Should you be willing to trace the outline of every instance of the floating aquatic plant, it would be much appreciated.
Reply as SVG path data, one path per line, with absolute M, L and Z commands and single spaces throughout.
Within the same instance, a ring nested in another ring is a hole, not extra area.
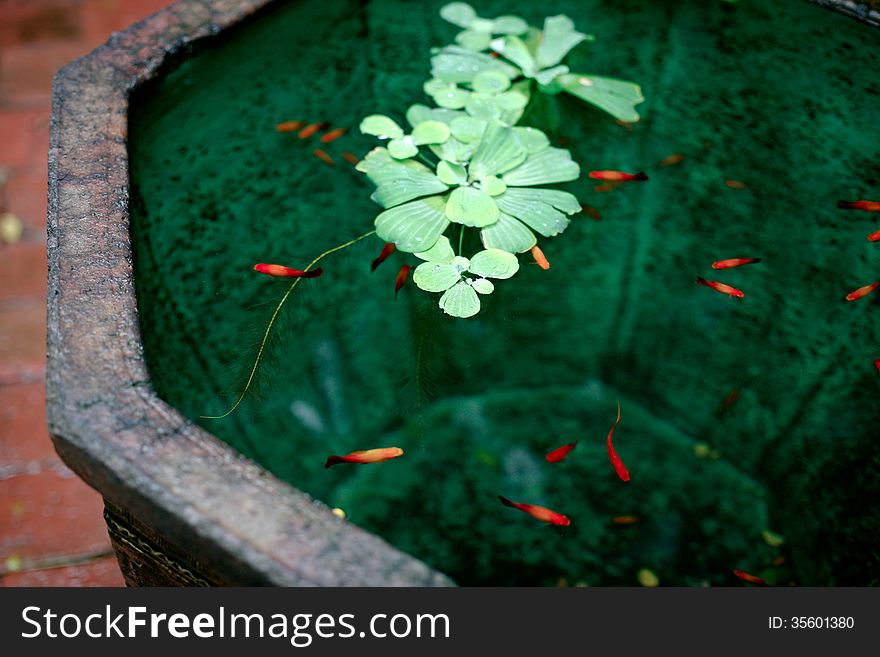
M 404 113 L 412 131 L 408 134 L 391 117 L 375 114 L 364 118 L 360 130 L 388 143 L 371 151 L 357 166 L 376 186 L 371 198 L 385 209 L 374 220 L 377 237 L 429 262 L 417 267 L 413 280 L 421 290 L 443 293 L 438 304 L 447 315 L 466 318 L 480 311 L 479 294 L 490 294 L 495 287 L 487 278 L 508 279 L 518 271 L 517 254 L 531 250 L 537 243 L 536 233 L 546 238 L 561 234 L 581 207 L 574 194 L 541 186 L 577 180 L 581 171 L 568 150 L 551 146 L 547 134 L 537 128 L 518 125 L 535 93 L 554 95 L 564 91 L 589 102 L 624 122 L 639 120 L 634 106 L 644 100 L 636 83 L 571 71 L 562 61 L 575 46 L 593 38 L 576 30 L 571 20 L 563 15 L 546 18 L 541 31 L 515 15 L 484 19 L 467 3 L 455 2 L 442 7 L 440 17 L 464 29 L 456 37 L 456 43 L 435 50 L 431 59 L 431 77 L 422 88 L 438 107 L 415 103 Z M 485 250 L 468 257 L 460 251 L 466 228 L 478 229 Z M 458 223 L 458 254 L 444 233 Z

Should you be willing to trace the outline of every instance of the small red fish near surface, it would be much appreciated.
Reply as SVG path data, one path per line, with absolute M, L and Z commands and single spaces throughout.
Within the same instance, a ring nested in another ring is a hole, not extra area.
M 601 221 L 601 216 L 598 210 L 590 205 L 582 204 L 581 206 L 582 210 L 588 214 L 591 218 L 597 221 Z
M 508 507 L 515 508 L 526 513 L 536 519 L 548 523 L 560 526 L 569 526 L 571 523 L 570 519 L 566 516 L 541 506 L 530 504 L 514 502 L 505 497 L 499 495 L 498 497 L 502 504 Z
M 347 151 L 342 153 L 342 157 L 347 161 L 353 165 L 359 164 L 360 160 L 357 156 Z
M 673 153 L 663 158 L 660 162 L 660 166 L 665 167 L 672 166 L 681 163 L 684 159 L 684 155 L 680 153 Z
M 761 258 L 733 258 L 731 259 L 722 260 L 712 263 L 712 268 L 717 270 L 732 268 L 755 263 L 761 262 Z
M 299 130 L 305 123 L 302 121 L 288 121 L 280 123 L 275 126 L 276 131 L 284 133 L 287 132 L 291 132 Z
M 756 576 L 750 574 L 742 570 L 734 569 L 733 574 L 742 580 L 754 584 L 764 586 L 769 586 L 766 581 Z
M 341 463 L 353 463 L 364 464 L 381 462 L 402 456 L 404 452 L 400 447 L 388 447 L 360 451 L 356 451 L 344 456 L 330 455 L 325 463 L 325 469 Z
M 594 191 L 602 193 L 610 192 L 615 190 L 622 186 L 624 182 L 608 182 L 594 187 Z
M 373 260 L 371 264 L 371 272 L 373 271 L 387 259 L 396 249 L 395 243 L 385 243 L 378 257 Z
M 555 449 L 548 453 L 545 458 L 548 462 L 553 463 L 560 462 L 575 448 L 577 443 L 574 442 L 566 444 Z
M 588 174 L 590 178 L 599 180 L 615 182 L 642 181 L 648 180 L 648 176 L 644 172 L 632 173 L 610 170 L 601 170 L 597 171 L 590 171 Z
M 395 299 L 400 290 L 404 285 L 411 269 L 411 265 L 405 264 L 400 269 L 397 275 L 395 283 Z
M 880 359 L 875 359 L 873 362 L 876 369 L 877 369 L 879 375 L 880 373 Z
M 729 179 L 724 182 L 729 187 L 735 189 L 746 189 L 747 185 L 739 180 Z
M 321 275 L 323 271 L 322 268 L 318 268 L 306 271 L 304 270 L 299 270 L 276 264 L 267 264 L 261 263 L 254 265 L 253 269 L 258 272 L 274 277 L 295 278 L 315 278 Z
M 629 481 L 630 477 L 629 472 L 617 454 L 613 446 L 612 441 L 613 434 L 621 419 L 621 413 L 620 404 L 618 400 L 618 412 L 616 420 L 609 432 L 606 439 L 606 445 L 610 461 L 621 480 L 625 481 Z
M 328 166 L 334 166 L 335 162 L 331 156 L 321 149 L 315 149 L 312 154 L 319 159 Z
M 859 299 L 866 296 L 872 292 L 880 286 L 880 281 L 861 287 L 847 295 L 846 298 L 847 301 L 851 301 Z
M 327 124 L 325 123 L 314 123 L 306 126 L 299 131 L 298 136 L 301 139 L 306 139 L 325 128 Z
M 729 392 L 722 402 L 721 407 L 722 409 L 726 409 L 733 405 L 738 399 L 740 395 L 740 391 L 737 387 Z
M 739 298 L 744 298 L 744 293 L 741 291 L 728 285 L 719 282 L 709 281 L 699 276 L 695 281 L 699 284 L 710 288 L 720 293 Z
M 619 125 L 627 130 L 628 132 L 632 132 L 633 128 L 633 124 L 630 122 L 626 122 L 619 119 L 615 119 L 615 122 Z
M 860 210 L 868 212 L 880 212 L 880 201 L 870 201 L 866 200 L 850 201 L 840 200 L 837 204 L 838 209 L 847 209 Z
M 615 516 L 612 520 L 613 523 L 617 525 L 629 525 L 637 523 L 640 519 L 638 517 L 630 515 L 623 515 L 619 516 Z
M 877 230 L 867 236 L 867 240 L 873 242 L 875 242 L 880 241 L 880 230 Z
M 347 128 L 337 128 L 324 134 L 319 140 L 323 143 L 329 143 L 341 137 L 347 133 Z
M 537 245 L 532 247 L 531 252 L 535 261 L 543 270 L 547 270 L 550 268 L 550 264 L 543 252 Z

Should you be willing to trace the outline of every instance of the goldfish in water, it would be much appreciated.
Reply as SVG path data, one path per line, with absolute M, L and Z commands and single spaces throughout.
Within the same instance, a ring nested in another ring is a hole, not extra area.
M 725 294 L 731 297 L 744 298 L 744 293 L 741 291 L 728 285 L 719 282 L 709 281 L 699 276 L 695 281 L 699 284 L 708 287 L 720 293 Z
M 345 160 L 353 165 L 357 165 L 361 160 L 356 156 L 350 152 L 346 151 L 342 153 L 342 156 Z
M 880 241 L 880 230 L 877 230 L 867 236 L 867 240 L 873 242 L 875 242 Z
M 593 219 L 597 221 L 601 221 L 601 216 L 598 210 L 590 205 L 582 204 L 581 209 L 589 215 Z
M 608 454 L 615 471 L 621 480 L 625 481 L 629 481 L 630 477 L 629 472 L 617 454 L 612 442 L 613 433 L 621 420 L 621 410 L 619 400 L 617 418 L 607 435 L 606 444 Z
M 327 123 L 314 123 L 306 126 L 299 131 L 298 136 L 301 139 L 306 139 L 312 136 L 316 133 L 326 128 Z
M 560 462 L 575 448 L 577 443 L 574 442 L 566 444 L 555 449 L 548 453 L 545 458 L 548 462 L 553 463 Z
M 878 372 L 879 375 L 880 373 L 880 359 L 875 359 L 873 362 L 874 365 Z
M 347 132 L 347 128 L 337 128 L 324 134 L 319 140 L 323 143 L 329 143 L 343 136 Z
M 758 585 L 764 586 L 768 586 L 767 582 L 760 578 L 738 569 L 734 569 L 733 574 L 740 579 L 747 582 Z
M 617 525 L 630 525 L 639 522 L 639 518 L 635 516 L 629 515 L 622 515 L 618 516 L 615 516 L 612 520 L 613 523 Z
M 841 209 L 846 209 L 859 210 L 869 212 L 880 212 L 880 201 L 871 201 L 865 200 L 851 201 L 839 200 L 836 206 Z
M 295 278 L 315 278 L 321 275 L 323 271 L 321 267 L 310 270 L 299 270 L 280 265 L 259 263 L 254 265 L 253 269 L 258 272 L 274 277 Z
M 589 171 L 589 177 L 593 179 L 614 182 L 643 181 L 648 180 L 648 176 L 644 172 L 632 173 L 610 170 Z
M 328 166 L 334 166 L 335 163 L 331 156 L 322 149 L 315 149 L 312 154 L 319 159 Z
M 665 167 L 672 166 L 681 163 L 684 159 L 684 155 L 680 153 L 673 153 L 663 158 L 660 162 L 660 166 Z
M 851 301 L 859 299 L 866 296 L 872 292 L 880 286 L 880 281 L 859 288 L 850 293 L 846 297 L 846 301 Z
M 738 180 L 733 179 L 725 180 L 725 185 L 731 188 L 736 189 L 746 189 L 748 185 Z
M 499 495 L 498 497 L 502 504 L 508 507 L 515 508 L 526 513 L 536 519 L 548 523 L 561 526 L 568 526 L 571 524 L 570 519 L 566 516 L 541 506 L 530 504 L 514 502 L 505 497 Z
M 405 453 L 400 447 L 386 447 L 360 451 L 355 451 L 343 456 L 333 455 L 328 457 L 324 467 L 328 468 L 341 463 L 352 463 L 363 464 L 380 462 L 396 458 L 401 456 Z
M 408 276 L 411 269 L 411 265 L 405 264 L 400 269 L 397 275 L 395 283 L 395 299 L 397 295 L 406 282 Z
M 722 260 L 712 263 L 712 268 L 718 270 L 732 268 L 761 262 L 761 258 L 734 258 L 730 259 Z
M 537 245 L 532 247 L 531 252 L 535 261 L 543 270 L 547 270 L 550 268 L 550 264 L 543 252 Z
M 387 259 L 396 249 L 395 243 L 385 243 L 378 257 L 374 259 L 371 263 L 371 272 L 373 271 Z
M 275 126 L 276 131 L 284 133 L 287 132 L 297 131 L 303 126 L 304 122 L 302 121 L 288 121 L 280 123 Z

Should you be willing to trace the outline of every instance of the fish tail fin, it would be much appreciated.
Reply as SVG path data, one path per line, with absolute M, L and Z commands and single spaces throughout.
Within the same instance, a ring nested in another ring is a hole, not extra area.
M 380 258 L 375 258 L 371 263 L 370 269 L 371 273 L 375 271 L 377 267 L 381 264 Z
M 707 285 L 708 281 L 702 277 L 698 276 L 695 282 L 696 283 L 702 285 Z
M 641 181 L 644 181 L 649 179 L 646 173 L 642 172 L 636 173 L 635 180 Z
M 842 200 L 838 200 L 837 204 L 837 208 L 842 209 L 851 209 L 854 207 L 854 203 L 849 201 Z
M 503 496 L 499 495 L 498 494 L 498 498 L 504 506 L 515 508 L 516 508 L 516 506 L 514 502 L 513 502 L 509 499 Z
M 312 269 L 305 272 L 302 277 L 305 278 L 316 278 L 322 275 L 323 271 L 322 267 L 317 267 L 319 268 Z
M 343 459 L 339 456 L 329 456 L 326 461 L 324 467 L 326 469 L 343 462 Z

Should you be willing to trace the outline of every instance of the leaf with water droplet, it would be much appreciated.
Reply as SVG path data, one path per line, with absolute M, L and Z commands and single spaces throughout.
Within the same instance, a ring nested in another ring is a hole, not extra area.
M 576 96 L 592 104 L 611 115 L 618 120 L 630 123 L 637 122 L 640 117 L 634 106 L 644 102 L 644 97 L 638 84 L 629 81 L 599 76 L 574 73 L 570 73 L 558 77 L 557 81 L 566 92 Z
M 378 114 L 365 117 L 360 124 L 360 129 L 362 133 L 371 135 L 383 139 L 398 139 L 404 136 L 403 130 L 397 123 L 387 116 Z
M 470 317 L 478 313 L 480 309 L 480 301 L 477 294 L 471 285 L 469 285 L 462 280 L 447 290 L 441 297 L 439 301 L 440 308 L 446 313 L 454 317 L 465 318 Z
M 470 259 L 470 265 L 468 271 L 478 276 L 486 278 L 506 279 L 511 277 L 519 270 L 519 263 L 517 257 L 513 254 L 499 249 L 491 248 L 479 252 Z
M 450 221 L 472 227 L 482 227 L 494 223 L 497 219 L 499 211 L 492 197 L 484 192 L 473 187 L 458 187 L 450 193 L 446 206 L 446 215 Z
M 394 243 L 399 250 L 407 252 L 425 251 L 433 246 L 449 225 L 445 212 L 446 198 L 439 196 L 432 196 L 394 207 L 383 212 L 376 217 L 375 224 L 377 235 L 385 241 Z

